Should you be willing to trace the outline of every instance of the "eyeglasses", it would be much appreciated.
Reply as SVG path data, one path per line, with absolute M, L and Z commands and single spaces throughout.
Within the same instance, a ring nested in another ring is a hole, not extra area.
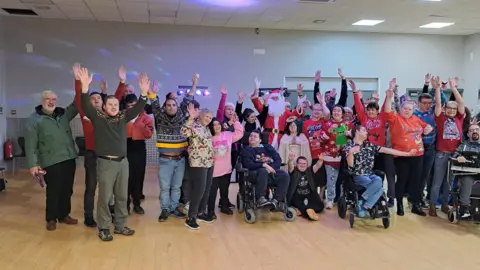
M 457 110 L 457 107 L 446 107 L 446 110 Z
M 468 132 L 480 132 L 480 128 L 476 128 L 478 129 L 469 129 Z

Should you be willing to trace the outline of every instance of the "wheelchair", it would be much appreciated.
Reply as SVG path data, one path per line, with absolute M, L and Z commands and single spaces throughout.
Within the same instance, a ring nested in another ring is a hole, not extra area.
M 241 158 L 239 155 L 235 168 L 237 173 L 239 186 L 239 190 L 237 194 L 237 198 L 236 203 L 238 213 L 244 213 L 244 219 L 248 224 L 252 224 L 256 222 L 256 212 L 259 208 L 257 206 L 256 202 L 255 185 L 249 181 L 247 179 L 249 175 L 249 170 L 242 167 Z M 282 210 L 280 211 L 284 214 L 284 219 L 289 222 L 293 222 L 296 218 L 296 210 L 293 208 L 288 206 L 285 197 Z M 275 192 L 275 187 L 268 187 L 270 196 Z M 271 212 L 275 212 L 275 208 L 269 206 L 264 207 L 271 210 Z
M 371 211 L 369 217 L 359 217 L 360 206 L 359 205 L 359 199 L 365 190 L 365 187 L 355 184 L 354 179 L 354 175 L 347 169 L 346 162 L 341 161 L 344 163 L 343 169 L 345 170 L 346 176 L 343 183 L 343 191 L 337 203 L 338 214 L 341 219 L 345 219 L 348 211 L 349 213 L 349 219 L 350 227 L 353 228 L 355 222 L 355 218 L 370 219 L 382 219 L 383 226 L 386 230 L 390 225 L 390 216 L 389 209 L 387 205 L 387 198 L 385 192 L 383 194 L 379 199 Z M 373 173 L 383 179 L 384 177 L 384 172 L 375 169 Z
M 450 158 L 449 162 L 448 162 L 447 179 L 450 189 L 450 195 L 452 202 L 452 207 L 447 214 L 447 218 L 451 223 L 456 224 L 460 221 L 469 221 L 477 223 L 480 223 L 480 168 L 479 164 L 474 163 L 480 163 L 479 161 L 469 161 L 467 156 L 467 163 L 458 163 L 455 158 Z M 462 217 L 460 213 L 460 194 L 458 182 L 460 176 L 476 176 L 478 177 L 472 186 L 472 192 L 470 198 L 471 203 L 468 208 L 470 213 L 469 217 Z

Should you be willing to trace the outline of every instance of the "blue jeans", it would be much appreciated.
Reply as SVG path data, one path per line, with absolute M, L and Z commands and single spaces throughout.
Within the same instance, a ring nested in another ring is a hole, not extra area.
M 428 196 L 426 197 L 430 197 L 430 193 L 433 177 L 433 170 L 436 154 L 436 152 L 435 145 L 424 145 L 425 149 L 423 158 L 422 175 L 421 173 L 422 185 L 423 189 L 427 189 Z
M 362 186 L 366 188 L 365 192 L 362 194 L 362 198 L 365 200 L 364 207 L 370 209 L 375 205 L 384 192 L 382 184 L 382 180 L 379 176 L 375 175 L 365 176 L 367 175 L 359 175 L 354 177 L 354 182 L 357 184 Z
M 436 152 L 436 159 L 434 165 L 434 171 L 432 185 L 430 191 L 430 205 L 435 205 L 439 197 L 440 190 L 443 184 L 442 194 L 440 199 L 442 203 L 447 203 L 449 194 L 449 186 L 446 178 L 448 162 L 452 154 L 444 152 Z
M 169 210 L 171 212 L 175 210 L 179 203 L 181 193 L 181 189 L 185 168 L 185 158 L 181 158 L 180 160 L 172 160 L 167 158 L 159 157 L 159 168 L 158 175 L 160 190 L 160 206 L 162 210 L 165 209 Z
M 325 165 L 326 174 L 327 178 L 327 192 L 326 197 L 328 202 L 333 202 L 336 196 L 336 184 L 339 172 L 339 168 L 328 165 Z

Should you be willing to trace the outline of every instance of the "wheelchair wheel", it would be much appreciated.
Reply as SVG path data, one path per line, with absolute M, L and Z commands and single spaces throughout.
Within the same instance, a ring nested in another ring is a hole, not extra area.
M 296 210 L 294 208 L 290 207 L 288 207 L 284 214 L 284 219 L 289 222 L 293 222 L 296 218 Z
M 388 218 L 383 218 L 382 221 L 383 225 L 385 229 L 389 228 L 390 224 L 390 219 Z
M 457 218 L 456 208 L 455 207 L 451 209 L 450 209 L 447 214 L 448 218 L 449 221 L 454 224 L 458 223 L 458 216 Z
M 352 229 L 354 225 L 355 215 L 355 214 L 351 212 L 349 215 L 349 220 L 350 226 Z
M 347 211 L 347 207 L 345 198 L 343 197 L 342 197 L 338 200 L 337 205 L 338 214 L 341 219 L 345 219 Z
M 256 219 L 255 213 L 253 209 L 247 209 L 246 208 L 244 217 L 246 222 L 250 224 L 251 224 L 255 223 Z
M 244 209 L 244 204 L 242 196 L 240 193 L 237 193 L 237 201 L 236 199 L 237 209 L 238 213 L 243 213 Z

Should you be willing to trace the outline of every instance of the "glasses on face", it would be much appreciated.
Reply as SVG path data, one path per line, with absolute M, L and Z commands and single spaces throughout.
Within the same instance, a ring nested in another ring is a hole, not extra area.
M 457 110 L 457 107 L 446 107 L 446 110 Z
M 475 128 L 477 129 L 469 129 L 468 131 L 469 133 L 476 132 L 480 132 L 480 128 Z

